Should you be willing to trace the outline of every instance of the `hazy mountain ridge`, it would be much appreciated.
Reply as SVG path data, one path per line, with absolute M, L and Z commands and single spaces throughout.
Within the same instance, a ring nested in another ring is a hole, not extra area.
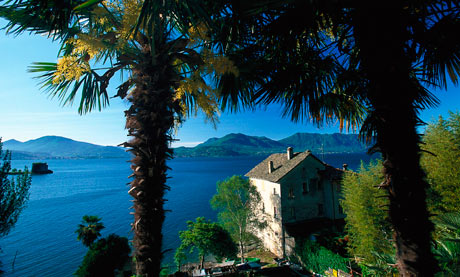
M 279 142 L 284 143 L 284 144 L 295 148 L 296 150 L 301 151 L 310 150 L 315 153 L 318 153 L 323 151 L 327 153 L 346 153 L 365 152 L 367 149 L 366 145 L 360 142 L 357 134 L 342 134 L 338 133 L 330 134 L 308 133 L 297 133 L 291 136 L 280 140 Z
M 3 148 L 6 150 L 12 150 L 12 159 L 51 159 L 55 158 L 62 159 L 77 159 L 100 158 L 128 158 L 129 154 L 122 148 L 111 146 L 102 146 L 84 142 L 77 141 L 67 138 L 56 136 L 45 136 L 40 138 L 24 142 L 20 142 L 16 140 L 10 140 L 3 142 Z
M 298 133 L 278 141 L 262 136 L 250 136 L 239 133 L 232 133 L 220 138 L 211 138 L 204 142 L 194 147 L 179 147 L 174 149 L 174 157 L 214 157 L 237 156 L 259 156 L 282 152 L 286 151 L 287 146 L 293 147 L 295 152 L 304 151 L 308 149 L 316 154 L 327 153 L 363 153 L 367 150 L 366 146 L 358 141 L 358 136 L 354 134 L 337 134 Z M 8 140 L 3 143 L 4 150 L 12 150 L 12 159 L 68 159 L 111 158 L 129 158 L 130 154 L 126 152 L 123 148 L 111 146 L 102 146 L 84 142 L 76 141 L 68 138 L 55 136 L 45 136 L 40 138 L 23 142 L 15 140 Z
M 363 153 L 367 151 L 367 147 L 358 140 L 358 135 L 352 134 L 338 134 L 298 133 L 278 141 L 264 137 L 250 136 L 242 134 L 236 134 L 232 133 L 221 138 L 212 138 L 194 147 L 181 147 L 173 149 L 176 157 L 199 157 L 216 156 L 214 157 L 224 156 L 265 155 L 273 153 L 286 151 L 286 147 L 293 147 L 295 152 L 310 150 L 314 153 Z

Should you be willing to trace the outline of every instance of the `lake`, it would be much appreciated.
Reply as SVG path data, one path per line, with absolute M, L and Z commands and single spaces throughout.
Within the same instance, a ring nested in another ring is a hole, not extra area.
M 131 173 L 129 163 L 122 159 L 92 159 L 90 160 L 47 160 L 49 167 L 55 173 L 47 175 L 34 175 L 30 192 L 30 198 L 16 225 L 7 236 L 0 239 L 2 269 L 6 276 L 72 276 L 81 262 L 87 250 L 80 241 L 77 241 L 75 231 L 83 215 L 96 215 L 102 218 L 103 223 L 106 228 L 102 230 L 102 237 L 113 233 L 132 238 L 130 223 L 134 220 L 130 214 L 131 198 L 128 194 L 127 178 Z M 165 254 L 164 263 L 173 264 L 174 249 L 179 246 L 178 231 L 186 229 L 186 221 L 201 216 L 216 221 L 216 212 L 210 208 L 209 201 L 216 191 L 216 182 L 236 174 L 243 175 L 266 157 L 229 157 L 227 158 L 178 158 L 168 162 L 170 169 L 168 184 L 172 189 L 166 194 L 167 201 L 164 209 L 173 210 L 167 213 L 163 229 L 165 249 L 173 249 Z M 341 167 L 343 163 L 348 163 L 350 169 L 356 169 L 361 159 L 370 160 L 367 155 L 351 154 L 324 155 L 324 160 L 333 166 Z M 31 167 L 33 161 L 25 160 L 12 160 L 12 166 L 19 169 L 25 166 Z

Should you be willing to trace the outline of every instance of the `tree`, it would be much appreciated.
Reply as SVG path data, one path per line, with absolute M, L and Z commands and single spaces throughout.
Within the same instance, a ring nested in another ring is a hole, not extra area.
M 96 108 L 101 109 L 109 103 L 107 88 L 111 80 L 118 72 L 123 78 L 115 96 L 128 100 L 131 105 L 126 112 L 126 127 L 131 140 L 123 144 L 134 156 L 131 167 L 133 171 L 129 194 L 133 197 L 134 219 L 133 223 L 136 270 L 138 276 L 157 276 L 161 270 L 162 250 L 162 227 L 165 216 L 163 207 L 167 175 L 166 161 L 172 157 L 173 152 L 170 146 L 173 139 L 173 128 L 179 126 L 186 116 L 193 114 L 198 109 L 202 109 L 209 120 L 215 120 L 217 104 L 212 86 L 204 80 L 212 80 L 222 74 L 239 74 L 233 64 L 223 57 L 214 55 L 207 43 L 207 32 L 204 22 L 197 19 L 196 14 L 205 14 L 199 1 L 164 1 L 160 2 L 131 0 L 115 1 L 71 1 L 61 6 L 58 0 L 46 5 L 40 1 L 15 1 L 0 10 L 0 15 L 9 21 L 9 30 L 18 33 L 29 30 L 38 33 L 47 33 L 62 41 L 59 61 L 55 63 L 37 63 L 30 68 L 32 72 L 39 73 L 43 86 L 51 96 L 57 97 L 65 104 L 71 104 L 81 92 L 79 112 L 86 113 Z M 50 11 L 57 13 L 49 18 L 41 16 Z
M 129 260 L 129 254 L 131 250 L 128 243 L 128 239 L 124 237 L 121 237 L 115 234 L 110 234 L 107 238 L 103 238 L 92 244 L 89 249 L 77 271 L 73 275 L 80 276 L 115 276 L 115 269 L 121 270 L 125 265 Z
M 218 4 L 226 7 L 214 17 L 221 28 L 216 28 L 215 39 L 222 42 L 222 49 L 241 70 L 237 79 L 230 75 L 220 83 L 224 94 L 222 98 L 226 105 L 247 103 L 249 99 L 264 104 L 279 102 L 285 104 L 285 114 L 296 120 L 309 118 L 317 122 L 330 121 L 335 118 L 361 123 L 360 135 L 369 139 L 374 137 L 376 143 L 370 150 L 382 152 L 384 173 L 382 188 L 387 189 L 389 198 L 389 217 L 393 228 L 399 272 L 404 276 L 433 275 L 436 269 L 436 262 L 431 251 L 430 239 L 433 228 L 426 205 L 426 190 L 428 186 L 420 162 L 420 138 L 416 128 L 422 122 L 417 115 L 421 109 L 436 105 L 438 101 L 427 89 L 435 87 L 446 89 L 448 76 L 456 85 L 460 71 L 460 38 L 455 34 L 460 26 L 458 1 L 400 1 L 394 0 L 375 3 L 371 1 L 290 1 L 281 0 L 277 1 L 222 1 Z M 364 121 L 355 121 L 355 103 L 364 107 L 366 117 Z
M 0 237 L 7 235 L 16 223 L 21 212 L 25 206 L 29 196 L 29 190 L 31 183 L 31 176 L 26 166 L 23 172 L 15 177 L 10 177 L 8 176 L 11 170 L 11 152 L 7 151 L 3 152 L 1 138 L 0 140 L 0 214 Z
M 430 184 L 429 191 L 429 203 L 432 207 L 433 213 L 456 212 L 460 212 L 460 114 L 451 112 L 449 118 L 445 120 L 440 116 L 438 120 L 428 125 L 423 138 L 424 143 L 423 148 L 425 151 L 422 156 L 421 163 L 427 174 L 427 179 Z
M 394 248 L 391 236 L 391 228 L 388 218 L 388 213 L 382 208 L 388 206 L 387 191 L 382 189 L 378 186 L 384 179 L 381 161 L 375 161 L 366 166 L 362 163 L 360 169 L 356 172 L 346 172 L 342 181 L 342 189 L 343 197 L 340 203 L 346 216 L 345 220 L 346 224 L 346 231 L 349 236 L 349 253 L 353 256 L 358 258 L 365 263 L 373 263 L 377 262 L 376 252 L 383 255 L 390 254 L 394 254 Z
M 219 220 L 226 230 L 230 233 L 232 237 L 239 245 L 241 261 L 244 262 L 244 254 L 247 245 L 257 240 L 257 237 L 252 232 L 264 227 L 264 222 L 260 221 L 256 213 L 257 207 L 261 199 L 260 195 L 257 191 L 256 187 L 250 184 L 249 180 L 241 176 L 236 175 L 217 183 L 217 192 L 210 201 L 212 208 L 219 211 Z
M 105 228 L 101 222 L 101 218 L 94 216 L 84 215 L 82 221 L 82 223 L 78 225 L 78 229 L 74 232 L 78 234 L 77 239 L 82 241 L 82 242 L 86 247 L 90 247 L 97 238 L 101 235 L 100 231 Z
M 187 230 L 178 232 L 181 240 L 181 246 L 176 250 L 175 259 L 179 266 L 186 256 L 184 251 L 189 250 L 191 254 L 197 249 L 201 266 L 201 268 L 204 268 L 205 257 L 209 254 L 214 255 L 218 260 L 227 257 L 234 257 L 237 252 L 237 247 L 226 230 L 216 223 L 212 223 L 204 219 L 204 217 L 198 217 L 195 222 L 191 221 L 187 221 Z

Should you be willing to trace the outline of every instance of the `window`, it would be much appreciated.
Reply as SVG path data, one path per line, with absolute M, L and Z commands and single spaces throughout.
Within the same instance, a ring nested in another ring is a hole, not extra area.
M 324 215 L 324 208 L 323 204 L 318 204 L 318 216 L 320 216 Z
M 264 202 L 262 202 L 262 213 L 265 213 L 265 209 Z
M 274 209 L 274 218 L 277 218 L 277 210 L 275 206 Z
M 309 184 L 306 182 L 305 181 L 302 185 L 303 193 L 304 194 L 308 193 L 310 190 Z
M 292 206 L 290 210 L 291 212 L 291 217 L 295 219 L 295 208 L 293 207 Z
M 294 197 L 294 191 L 292 187 L 290 187 L 289 190 L 288 198 L 293 199 Z
M 273 193 L 275 196 L 276 192 L 276 188 L 273 188 Z

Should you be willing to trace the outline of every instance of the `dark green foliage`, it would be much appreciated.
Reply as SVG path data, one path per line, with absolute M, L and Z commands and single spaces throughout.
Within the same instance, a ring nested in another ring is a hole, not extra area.
M 78 269 L 74 274 L 77 276 L 115 276 L 115 270 L 118 269 L 118 270 L 122 269 L 129 260 L 130 249 L 127 238 L 112 234 L 105 238 L 103 238 L 91 245 L 81 264 Z
M 373 263 L 368 263 L 370 262 L 365 262 L 360 265 L 361 267 L 363 276 L 369 276 L 367 277 L 378 276 L 386 276 L 391 277 L 397 275 L 398 271 L 396 267 L 396 261 L 394 255 L 374 252 L 373 254 L 375 258 Z
M 88 247 L 101 235 L 100 231 L 105 228 L 101 222 L 100 223 L 101 218 L 94 216 L 85 215 L 82 220 L 82 224 L 78 224 L 78 229 L 74 232 L 78 234 L 77 239 L 82 241 L 83 244 L 87 247 Z
M 315 235 L 317 243 L 322 246 L 343 257 L 348 257 L 350 256 L 347 250 L 348 249 L 349 235 L 344 232 L 343 229 L 346 226 L 334 226 L 334 229 L 330 228 L 325 228 L 317 232 L 318 235 Z
M 176 250 L 175 259 L 176 263 L 180 268 L 180 264 L 185 260 L 186 256 L 185 252 L 188 250 L 191 254 L 197 249 L 202 267 L 204 264 L 204 260 L 207 255 L 211 254 L 215 256 L 218 261 L 225 257 L 229 258 L 236 256 L 237 248 L 230 235 L 226 230 L 216 223 L 209 222 L 203 217 L 198 217 L 195 222 L 191 221 L 187 221 L 188 229 L 184 231 L 179 231 L 179 236 L 181 240 L 181 246 Z
M 31 176 L 27 168 L 24 169 L 23 174 L 19 174 L 11 177 L 8 176 L 11 170 L 11 153 L 8 151 L 2 152 L 2 143 L 0 138 L 0 237 L 8 234 L 11 229 L 15 224 L 29 197 L 29 190 L 31 183 Z
M 439 263 L 440 271 L 440 276 L 460 276 L 460 213 L 447 213 L 436 217 L 433 221 L 434 221 L 436 227 L 436 231 L 433 238 L 435 239 L 433 251 Z
M 349 259 L 343 257 L 339 255 L 312 241 L 307 240 L 303 242 L 298 244 L 294 250 L 297 256 L 304 267 L 308 270 L 318 273 L 323 274 L 328 268 L 332 268 L 337 270 L 341 270 L 345 272 L 349 272 Z
M 246 247 L 251 243 L 257 241 L 257 237 L 253 235 L 254 228 L 259 229 L 265 227 L 264 221 L 260 221 L 258 216 L 255 212 L 259 203 L 261 198 L 255 187 L 251 185 L 248 179 L 241 176 L 236 175 L 217 183 L 217 192 L 210 201 L 212 208 L 219 211 L 218 217 L 223 226 L 231 235 L 234 241 L 238 242 L 240 250 L 240 256 L 244 261 L 244 255 Z

